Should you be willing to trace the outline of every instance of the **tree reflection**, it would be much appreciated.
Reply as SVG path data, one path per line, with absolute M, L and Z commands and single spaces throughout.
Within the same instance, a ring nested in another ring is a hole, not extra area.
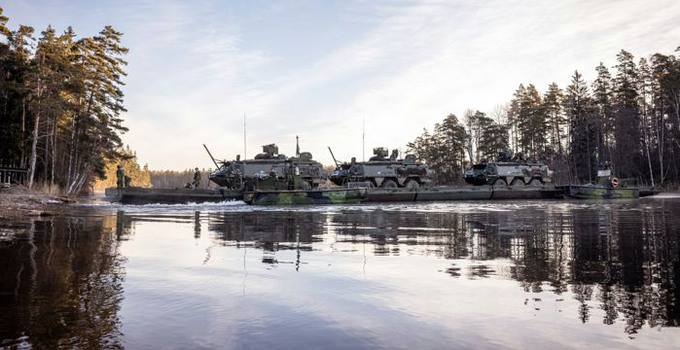
M 646 324 L 651 327 L 664 326 L 678 326 L 679 319 L 678 274 L 680 222 L 671 213 L 680 211 L 677 205 L 665 205 L 632 211 L 616 203 L 612 207 L 602 206 L 578 207 L 568 211 L 532 210 L 528 211 L 463 213 L 385 211 L 381 210 L 356 212 L 331 216 L 332 224 L 328 230 L 335 240 L 356 245 L 371 242 L 374 255 L 399 255 L 406 251 L 410 254 L 435 255 L 454 260 L 468 260 L 475 263 L 462 265 L 454 264 L 444 271 L 452 277 L 474 279 L 497 275 L 517 280 L 526 292 L 541 293 L 548 285 L 549 291 L 557 295 L 570 292 L 579 304 L 578 316 L 581 322 L 591 322 L 594 308 L 603 311 L 602 322 L 607 325 L 625 321 L 627 333 L 633 334 Z M 498 263 L 480 263 L 509 258 L 513 263 L 508 270 L 498 268 Z
M 680 300 L 678 282 L 680 220 L 673 212 L 679 212 L 678 203 L 628 209 L 624 203 L 608 205 L 582 205 L 560 210 L 549 207 L 537 207 L 524 210 L 471 212 L 473 213 L 387 210 L 345 210 L 338 212 L 299 211 L 206 213 L 207 229 L 201 227 L 200 214 L 188 215 L 184 220 L 193 220 L 195 238 L 208 231 L 215 244 L 241 248 L 250 247 L 262 250 L 262 263 L 273 266 L 283 263 L 293 263 L 297 270 L 301 263 L 301 252 L 325 249 L 333 252 L 366 253 L 378 256 L 422 255 L 451 260 L 450 267 L 441 270 L 452 277 L 472 280 L 494 278 L 515 280 L 526 293 L 550 293 L 577 301 L 578 320 L 583 323 L 600 322 L 608 325 L 624 323 L 626 332 L 633 335 L 642 327 L 677 327 L 680 320 Z M 296 250 L 296 262 L 282 262 L 275 253 L 282 250 Z M 125 237 L 131 221 L 128 217 L 118 217 L 119 237 Z M 542 296 L 538 300 L 548 300 Z
M 118 313 L 122 296 L 122 283 L 125 275 L 121 265 L 122 259 L 117 251 L 117 241 L 111 230 L 106 230 L 103 220 L 85 220 L 73 218 L 52 218 L 47 220 L 29 220 L 27 227 L 14 230 L 16 238 L 11 245 L 0 245 L 0 263 L 3 267 L 0 276 L 0 314 L 4 314 L 0 321 L 0 345 L 9 347 L 45 349 L 64 348 L 122 348 L 120 329 L 121 323 Z

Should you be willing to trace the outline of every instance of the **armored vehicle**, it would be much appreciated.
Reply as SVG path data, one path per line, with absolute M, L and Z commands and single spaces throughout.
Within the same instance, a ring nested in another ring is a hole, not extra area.
M 373 149 L 374 156 L 365 162 L 357 162 L 354 157 L 350 163 L 344 163 L 340 165 L 336 164 L 336 170 L 328 177 L 332 182 L 340 186 L 347 186 L 354 183 L 362 183 L 366 186 L 371 187 L 375 187 L 392 188 L 403 187 L 411 189 L 415 189 L 430 182 L 432 175 L 432 170 L 428 168 L 426 164 L 416 161 L 415 155 L 408 155 L 403 159 L 397 159 L 399 151 L 395 149 L 389 157 L 387 157 L 388 152 L 386 148 L 380 147 Z
M 292 165 L 295 170 L 309 188 L 316 188 L 320 184 L 326 181 L 326 175 L 324 174 L 322 164 L 312 159 L 312 154 L 308 152 L 302 152 L 296 157 L 288 157 L 278 153 L 278 148 L 275 144 L 263 145 L 263 153 L 256 155 L 254 159 L 242 160 L 237 156 L 236 160 L 222 162 L 218 169 L 209 175 L 209 179 L 221 187 L 232 189 L 242 190 L 245 180 L 255 176 L 264 174 L 281 178 L 285 178 Z
M 522 186 L 526 185 L 540 187 L 544 184 L 550 182 L 553 173 L 545 164 L 530 162 L 523 159 L 521 153 L 518 153 L 517 157 L 511 158 L 505 152 L 499 152 L 499 161 L 487 163 L 483 161 L 468 168 L 464 174 L 464 178 L 467 183 L 474 185 L 491 185 L 501 187 L 509 185 L 514 186 Z
M 257 174 L 251 178 L 246 178 L 243 195 L 243 199 L 247 204 L 258 205 L 281 205 L 304 204 L 340 204 L 359 203 L 366 198 L 367 190 L 358 188 L 319 188 L 311 189 L 308 183 L 300 177 L 298 169 L 293 161 L 288 160 L 285 170 L 285 177 L 279 177 L 274 174 Z

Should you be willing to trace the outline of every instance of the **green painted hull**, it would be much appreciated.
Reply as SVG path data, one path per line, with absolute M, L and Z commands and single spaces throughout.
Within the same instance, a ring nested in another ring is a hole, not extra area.
M 294 190 L 251 191 L 243 193 L 243 200 L 250 205 L 290 205 L 313 204 L 354 204 L 361 203 L 366 197 L 366 189 L 346 189 Z
M 568 192 L 570 197 L 581 199 L 626 199 L 639 198 L 640 192 L 638 188 L 614 188 L 606 186 L 594 185 L 570 185 Z
M 465 187 L 449 187 L 423 188 L 413 191 L 402 189 L 392 189 L 374 188 L 368 189 L 367 197 L 365 202 L 413 202 L 436 201 L 491 200 L 520 200 L 543 199 L 555 199 L 564 197 L 564 189 L 552 187 L 546 188 L 541 188 L 529 186 L 523 186 L 520 188 L 511 188 L 513 187 L 500 188 L 489 186 L 467 186 Z

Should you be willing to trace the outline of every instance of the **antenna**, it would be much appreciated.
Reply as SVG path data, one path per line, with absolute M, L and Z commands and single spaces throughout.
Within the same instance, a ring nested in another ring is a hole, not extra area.
M 296 157 L 299 157 L 300 156 L 299 139 L 299 138 L 296 134 Z
M 247 159 L 247 155 L 246 140 L 246 114 L 244 110 L 243 128 L 244 132 L 243 138 L 244 146 L 244 159 Z
M 362 141 L 362 161 L 365 161 L 365 117 L 363 120 Z

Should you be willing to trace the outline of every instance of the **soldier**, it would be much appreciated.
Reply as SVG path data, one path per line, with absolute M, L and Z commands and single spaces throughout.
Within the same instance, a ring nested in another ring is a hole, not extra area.
M 117 181 L 117 191 L 120 196 L 122 188 L 125 186 L 125 173 L 123 167 L 119 164 L 117 167 L 117 173 L 116 171 Z
M 193 175 L 193 180 L 192 184 L 193 188 L 199 188 L 201 180 L 201 174 L 199 170 L 196 166 L 194 176 Z
M 392 161 L 395 161 L 398 157 L 399 152 L 398 149 L 393 149 L 389 159 Z

